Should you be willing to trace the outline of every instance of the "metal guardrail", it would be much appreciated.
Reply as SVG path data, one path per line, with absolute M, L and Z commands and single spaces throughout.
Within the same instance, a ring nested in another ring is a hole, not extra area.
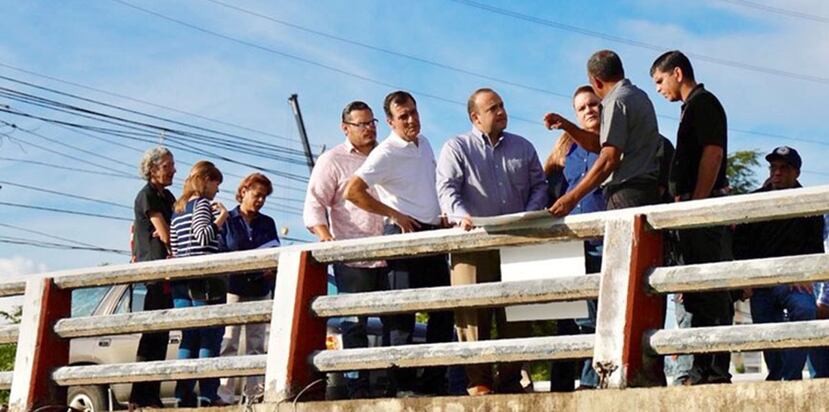
M 541 211 L 513 224 L 479 228 L 469 232 L 453 229 L 150 262 L 46 273 L 33 281 L 0 283 L 0 297 L 26 293 L 23 328 L 0 327 L 0 343 L 19 340 L 17 364 L 32 371 L 15 371 L 11 408 L 27 408 L 37 396 L 55 391 L 53 385 L 73 385 L 267 374 L 269 402 L 288 399 L 313 376 L 309 363 L 318 371 L 331 371 L 418 366 L 593 357 L 608 387 L 624 387 L 634 382 L 643 367 L 632 360 L 642 350 L 654 355 L 829 345 L 829 321 L 820 321 L 661 331 L 649 314 L 659 312 L 658 294 L 829 280 L 829 256 L 815 255 L 658 268 L 659 230 L 720 225 L 821 214 L 829 210 L 829 187 L 815 187 L 595 213 L 556 219 Z M 355 261 L 475 250 L 605 236 L 605 268 L 601 274 L 542 281 L 530 281 L 325 296 L 325 263 Z M 595 299 L 601 299 L 596 335 L 583 335 L 324 351 L 324 317 L 406 312 L 467 307 L 487 307 L 568 300 Z M 68 338 L 260 322 L 271 321 L 271 350 L 268 355 L 71 367 L 47 357 L 68 349 Z M 275 300 L 86 318 L 68 318 L 68 292 L 75 288 L 247 272 L 272 268 L 280 266 Z M 0 387 L 12 380 L 9 373 L 0 373 Z M 51 338 L 50 327 L 61 339 Z

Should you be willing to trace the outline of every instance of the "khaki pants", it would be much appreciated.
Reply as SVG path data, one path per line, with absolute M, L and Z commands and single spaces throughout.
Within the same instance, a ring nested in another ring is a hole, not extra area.
M 498 338 L 515 338 L 529 336 L 530 329 L 528 322 L 507 322 L 504 308 L 496 308 L 492 309 L 459 309 L 455 311 L 455 319 L 458 341 L 467 342 L 492 339 L 492 324 L 494 315 Z M 479 252 L 451 254 L 451 286 L 501 281 L 501 276 L 499 251 L 485 251 Z M 465 366 L 470 389 L 480 385 L 485 385 L 500 393 L 518 393 L 523 391 L 520 383 L 522 362 L 497 364 L 497 378 L 493 379 L 492 364 L 479 364 Z

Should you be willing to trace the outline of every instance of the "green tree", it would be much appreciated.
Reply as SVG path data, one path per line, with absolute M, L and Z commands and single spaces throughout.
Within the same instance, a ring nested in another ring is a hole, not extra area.
M 727 156 L 727 165 L 726 172 L 731 188 L 732 194 L 741 194 L 748 193 L 759 187 L 759 183 L 755 173 L 755 168 L 760 167 L 760 162 L 759 157 L 762 153 L 758 150 L 746 150 L 733 152 Z
M 0 346 L 0 371 L 11 371 L 14 367 L 16 348 L 16 344 L 5 344 Z M 0 318 L 4 318 L 9 321 L 16 324 L 20 323 L 20 319 L 22 315 L 22 306 L 18 306 L 11 312 L 0 311 Z M 8 404 L 9 393 L 6 389 L 0 392 L 0 404 Z

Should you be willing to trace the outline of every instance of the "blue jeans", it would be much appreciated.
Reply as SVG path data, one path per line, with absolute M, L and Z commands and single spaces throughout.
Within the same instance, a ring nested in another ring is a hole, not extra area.
M 224 326 L 183 330 L 178 353 L 178 359 L 188 359 L 218 357 L 221 347 L 221 343 L 224 332 Z M 190 298 L 187 282 L 174 282 L 172 290 L 173 304 L 175 308 L 206 306 L 208 302 L 204 300 L 194 300 Z M 197 405 L 197 399 L 194 391 L 196 380 L 178 380 L 175 391 L 175 395 L 180 407 Z M 218 378 L 198 379 L 199 387 L 199 397 L 204 401 L 214 402 L 218 399 L 217 390 L 220 383 Z M 210 302 L 214 304 L 224 302 Z
M 755 288 L 750 301 L 752 320 L 756 324 L 773 322 L 815 320 L 816 316 L 816 304 L 814 295 L 795 290 L 790 285 L 782 285 L 770 288 Z M 800 380 L 809 350 L 805 349 L 789 349 L 785 350 L 767 350 L 762 353 L 769 372 L 766 380 Z

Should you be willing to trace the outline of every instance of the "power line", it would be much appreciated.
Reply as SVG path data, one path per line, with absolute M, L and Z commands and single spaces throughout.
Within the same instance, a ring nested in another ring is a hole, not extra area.
M 145 150 L 114 141 L 113 140 L 103 136 L 97 136 L 93 134 L 82 131 L 78 129 L 59 124 L 55 125 L 70 132 L 84 136 L 133 151 L 139 153 L 144 153 Z M 272 185 L 279 188 L 300 191 L 304 193 L 303 189 L 296 188 L 284 185 L 283 183 L 276 182 L 272 182 Z M 221 172 L 225 175 L 244 180 L 245 176 L 240 175 L 229 172 Z M 187 166 L 193 166 L 193 163 L 186 162 L 181 160 L 176 160 L 176 163 Z M 167 146 L 174 149 L 176 147 Z M 1 157 L 0 160 L 4 160 Z
M 451 71 L 520 88 L 545 94 L 562 97 L 570 99 L 570 95 L 541 88 L 536 86 L 524 84 L 488 75 L 417 56 L 412 55 L 346 38 L 306 27 L 234 5 L 217 0 L 207 0 L 218 5 L 282 25 L 330 39 L 390 55 L 399 57 Z
M 0 79 L 21 85 L 89 103 L 90 103 L 136 115 L 185 127 L 234 139 L 232 142 L 241 141 L 246 142 L 256 148 L 272 150 L 282 153 L 300 156 L 305 156 L 302 151 L 249 138 L 239 135 L 216 130 L 155 115 L 97 100 L 24 81 L 5 76 L 0 75 Z M 14 91 L 10 89 L 2 88 L 4 90 L 11 91 L 29 97 L 33 97 L 43 101 L 55 102 L 47 99 L 37 97 L 32 95 Z M 175 132 L 179 134 L 190 133 L 172 130 L 161 130 L 167 132 Z M 200 134 L 193 134 L 195 136 L 203 138 L 208 136 Z M 145 126 L 162 127 L 152 125 L 145 123 L 140 123 Z M 80 109 L 74 106 L 64 105 L 68 108 Z
M 123 0 L 111 0 L 123 5 L 208 35 L 220 38 L 238 44 L 321 68 L 373 84 L 396 89 L 408 89 L 403 87 L 380 80 L 361 75 L 301 57 L 290 54 L 265 46 L 223 34 L 147 9 L 135 5 Z M 502 12 L 511 17 L 532 19 L 533 22 L 565 30 L 571 28 L 575 30 L 583 30 L 585 35 L 605 35 L 601 33 L 566 25 L 557 26 L 558 23 L 552 22 L 521 14 L 464 0 L 451 0 L 474 7 L 479 6 L 489 11 L 496 13 Z M 414 94 L 431 99 L 465 107 L 466 103 L 437 95 L 409 89 Z M 615 38 L 621 42 L 629 41 L 656 51 L 665 51 L 667 48 L 620 38 Z M 540 126 L 541 121 L 513 115 L 509 115 L 511 119 Z M 806 139 L 802 139 L 785 136 L 775 136 L 784 139 L 825 145 L 829 143 Z M 693 54 L 695 58 L 708 61 L 716 58 Z M 555 92 L 551 92 L 552 95 L 564 98 L 571 99 L 570 95 Z M 733 129 L 728 130 L 732 131 L 760 135 L 764 133 Z M 677 117 L 658 115 L 662 118 L 678 121 Z M 829 79 L 815 78 L 824 82 L 829 83 Z M 607 40 L 613 40 L 615 36 L 610 36 Z M 774 69 L 767 69 L 766 71 L 774 71 Z
M 90 86 L 76 82 L 70 81 L 24 69 L 0 62 L 0 67 L 4 67 L 8 69 L 57 82 L 75 87 L 118 98 L 181 114 L 223 125 L 282 140 L 297 143 L 294 139 L 244 126 L 182 110 L 117 93 Z M 311 145 L 319 148 L 323 146 L 320 145 Z
M 9 224 L 5 223 L 0 223 L 0 227 L 4 227 L 13 229 L 25 232 L 42 236 L 53 239 L 71 243 L 76 245 L 89 247 L 94 248 L 102 248 L 96 245 L 84 242 L 69 238 L 66 238 L 52 234 L 31 229 Z M 130 252 L 123 251 L 127 254 Z
M 96 129 L 103 132 L 144 141 L 151 142 L 161 133 L 168 139 L 177 141 L 179 145 L 204 154 L 218 157 L 218 155 L 183 142 L 190 142 L 205 146 L 229 150 L 237 154 L 242 153 L 264 158 L 296 164 L 305 164 L 300 160 L 273 154 L 266 154 L 262 152 L 267 147 L 255 147 L 215 137 L 172 129 L 165 127 L 115 116 L 75 106 L 33 95 L 0 87 L 0 95 L 16 101 L 112 125 L 126 130 L 102 128 L 96 128 L 89 126 L 78 125 L 74 127 L 84 127 L 90 130 Z M 67 126 L 71 123 L 62 122 Z
M 260 171 L 269 173 L 302 183 L 307 183 L 307 178 L 302 176 L 259 166 L 242 161 L 237 160 L 212 152 L 196 148 L 191 145 L 180 143 L 178 149 L 189 152 L 215 158 L 231 163 L 248 167 Z M 0 108 L 0 112 L 11 114 L 32 119 L 40 120 L 48 123 L 57 124 L 94 131 L 100 131 L 104 130 L 108 133 L 126 137 L 123 133 L 109 129 L 103 129 L 45 117 L 22 112 L 7 107 Z M 24 130 L 15 126 L 11 123 L 0 121 L 4 124 L 14 127 L 19 130 Z M 172 144 L 167 146 L 174 147 Z M 100 165 L 95 165 L 101 167 Z
M 18 139 L 10 135 L 6 135 L 9 139 L 22 144 L 34 147 L 44 151 L 58 155 L 79 162 L 100 168 L 114 173 L 119 174 L 123 177 L 135 177 L 119 170 L 103 165 L 61 152 L 24 140 Z M 15 124 L 0 120 L 0 124 L 1 124 L 11 127 L 16 131 L 20 131 L 24 133 L 40 137 L 38 133 L 25 129 L 19 127 Z M 0 111 L 4 111 L 1 108 Z
M 4 236 L 0 236 L 0 243 L 30 246 L 50 249 L 73 250 L 93 251 L 111 253 L 122 255 L 130 256 L 130 252 L 125 250 L 117 249 L 112 249 L 96 247 L 80 246 L 68 244 L 49 242 L 20 238 Z
M 29 209 L 47 211 L 82 216 L 95 217 L 121 221 L 132 222 L 132 219 L 116 216 L 93 213 L 78 211 L 48 207 L 7 202 L 0 201 L 0 205 L 5 206 Z
M 751 8 L 781 15 L 809 20 L 822 23 L 829 23 L 829 18 L 824 17 L 808 13 L 775 7 L 770 6 L 746 0 L 720 0 L 724 2 Z
M 52 194 L 75 199 L 88 201 L 92 202 L 121 208 L 131 210 L 134 208 L 126 205 L 105 200 L 97 199 L 68 193 L 49 189 L 41 188 L 23 184 L 0 180 L 0 184 L 21 188 L 29 190 Z
M 143 180 L 136 176 L 126 176 L 119 174 L 83 169 L 68 167 L 46 162 L 37 161 L 26 159 L 11 158 L 5 157 L 0 157 L 0 161 L 8 161 L 34 165 L 76 172 L 112 177 L 116 177 L 137 180 Z M 263 207 L 270 211 L 295 215 L 302 215 L 296 211 L 301 211 L 301 209 L 283 205 L 278 206 L 271 204 L 267 204 Z M 304 200 L 277 196 L 271 196 L 270 199 L 290 201 L 301 204 Z M 226 196 L 220 196 L 221 199 L 231 203 L 236 200 Z M 172 186 L 182 189 L 181 182 L 180 179 L 178 184 Z M 287 209 L 280 209 L 279 206 L 289 208 Z M 293 189 L 289 187 L 287 189 Z
M 137 176 L 129 176 L 119 173 L 114 173 L 69 167 L 46 162 L 43 162 L 34 160 L 4 157 L 0 157 L 0 161 L 5 161 L 16 162 L 64 170 L 82 173 L 101 175 L 102 176 L 115 177 L 129 179 L 141 179 Z
M 462 5 L 513 18 L 556 29 L 640 48 L 660 52 L 671 50 L 667 47 L 604 33 L 568 24 L 553 21 L 485 4 L 470 0 L 450 0 Z M 745 70 L 817 83 L 824 84 L 829 84 L 829 78 L 799 73 L 756 65 L 695 53 L 685 52 L 686 55 L 697 60 Z
M 280 56 L 286 58 L 302 62 L 306 64 L 318 67 L 371 83 L 395 89 L 403 89 L 402 87 L 345 70 L 309 59 L 287 53 L 265 46 L 223 34 L 191 24 L 181 20 L 135 5 L 123 0 L 111 0 L 123 5 L 157 17 L 191 29 L 197 31 L 232 42 Z M 465 103 L 428 93 L 410 90 L 413 93 L 421 96 L 448 103 L 464 105 Z M 540 124 L 539 120 L 532 123 Z

